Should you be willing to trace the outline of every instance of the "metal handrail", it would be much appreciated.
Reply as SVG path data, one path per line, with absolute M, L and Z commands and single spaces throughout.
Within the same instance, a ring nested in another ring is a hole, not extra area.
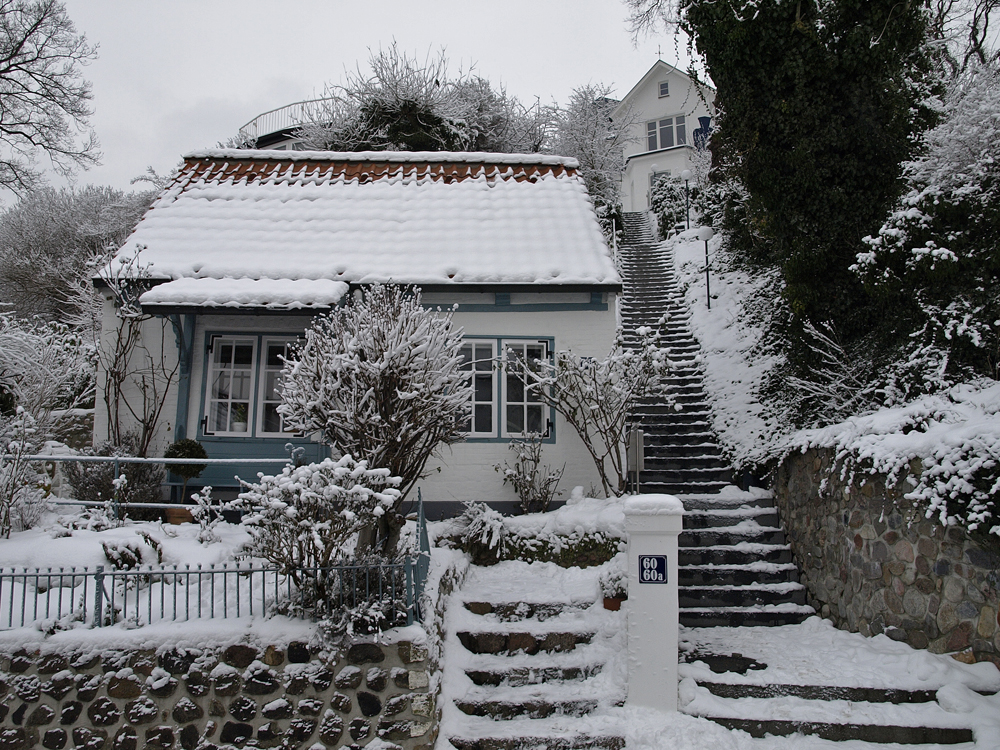
M 304 124 L 304 116 L 307 105 L 331 101 L 332 96 L 308 100 L 304 100 L 279 107 L 260 114 L 241 127 L 239 131 L 240 136 L 249 139 L 255 139 L 268 134 Z M 266 123 L 267 127 L 261 127 Z

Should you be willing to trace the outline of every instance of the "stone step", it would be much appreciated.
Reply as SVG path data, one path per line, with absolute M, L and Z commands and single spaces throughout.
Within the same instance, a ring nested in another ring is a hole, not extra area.
M 855 702 L 904 704 L 936 702 L 937 690 L 911 690 L 879 688 L 773 684 L 763 685 L 722 683 L 707 681 L 697 683 L 719 697 L 735 699 L 742 698 L 751 698 L 766 699 L 780 697 L 795 697 L 808 700 L 821 700 L 826 701 L 841 700 Z M 696 658 L 705 662 L 703 655 L 698 654 Z
M 539 698 L 520 701 L 485 700 L 481 701 L 455 701 L 456 707 L 466 715 L 487 717 L 496 720 L 508 720 L 520 717 L 535 719 L 547 718 L 551 716 L 584 716 L 593 711 L 598 705 L 597 700 L 547 700 Z
M 775 508 L 775 503 L 772 495 L 760 496 L 748 498 L 739 497 L 735 498 L 729 497 L 721 497 L 716 494 L 690 494 L 682 497 L 685 509 L 689 511 L 725 511 L 737 510 L 744 507 L 751 508 Z
M 803 605 L 807 604 L 805 587 L 795 581 L 786 583 L 768 584 L 755 583 L 741 586 L 680 586 L 678 594 L 680 608 L 749 607 L 756 605 L 798 604 Z
M 744 731 L 756 738 L 762 738 L 768 735 L 785 736 L 796 734 L 805 734 L 832 741 L 843 742 L 854 740 L 873 743 L 920 744 L 936 745 L 970 743 L 974 741 L 973 732 L 968 729 L 857 724 L 838 724 L 781 720 L 760 720 L 705 716 L 709 720 L 728 728 Z
M 795 563 L 777 564 L 756 563 L 743 566 L 687 566 L 679 567 L 677 576 L 679 586 L 714 586 L 747 585 L 757 583 L 772 583 L 795 582 L 799 581 L 799 572 Z
M 657 455 L 658 451 L 649 451 L 645 453 L 645 471 L 669 472 L 683 471 L 694 468 L 719 470 L 729 472 L 728 463 L 719 455 L 708 455 L 679 457 L 672 454 L 667 450 L 662 450 L 663 455 Z
M 717 444 L 709 442 L 699 441 L 696 437 L 681 444 L 663 445 L 663 436 L 651 436 L 646 436 L 644 447 L 647 459 L 661 456 L 675 458 L 679 460 L 690 458 L 709 456 L 725 460 Z M 653 442 L 654 437 L 658 442 Z M 684 437 L 691 437 L 689 434 Z
M 576 667 L 517 667 L 501 670 L 467 670 L 466 674 L 475 685 L 482 686 L 495 686 L 506 685 L 512 687 L 557 682 L 575 682 L 587 679 L 601 672 L 604 665 L 598 664 L 593 664 Z
M 752 519 L 762 526 L 775 528 L 779 527 L 780 523 L 777 512 L 773 507 L 765 508 L 740 508 L 729 510 L 706 511 L 702 510 L 687 509 L 683 518 L 684 529 L 688 530 L 705 529 L 717 529 L 738 524 L 747 519 Z
M 682 531 L 678 540 L 679 547 L 710 547 L 738 545 L 742 542 L 750 542 L 775 545 L 785 545 L 784 531 L 779 527 L 773 528 L 759 527 L 744 531 L 735 529 L 715 529 Z
M 786 604 L 770 607 L 766 606 L 759 608 L 728 607 L 708 608 L 681 608 L 679 612 L 679 623 L 686 627 L 775 627 L 784 625 L 797 624 L 816 614 L 814 609 L 806 605 Z
M 640 477 L 640 491 L 644 494 L 667 494 L 678 495 L 708 492 L 717 492 L 730 485 L 730 481 L 677 482 L 647 481 Z
M 589 644 L 594 634 L 574 632 L 553 632 L 534 634 L 527 632 L 464 632 L 456 633 L 459 640 L 468 651 L 477 654 L 505 654 L 523 652 L 532 655 L 542 651 L 552 653 L 560 653 L 574 650 L 577 645 Z
M 792 563 L 791 549 L 786 545 L 768 545 L 751 543 L 737 548 L 730 546 L 723 546 L 704 548 L 678 548 L 678 564 L 682 566 L 695 566 L 712 564 L 725 566 L 738 565 L 749 565 L 757 562 L 778 563 Z
M 512 622 L 533 619 L 541 622 L 558 616 L 568 612 L 579 612 L 593 606 L 593 602 L 559 602 L 549 603 L 505 602 L 503 603 L 466 601 L 464 605 L 465 609 L 478 615 L 493 615 L 499 620 L 505 622 Z

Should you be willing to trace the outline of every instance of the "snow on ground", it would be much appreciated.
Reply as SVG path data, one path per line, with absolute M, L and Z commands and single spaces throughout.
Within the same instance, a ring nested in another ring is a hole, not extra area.
M 220 523 L 214 529 L 220 541 L 208 545 L 197 542 L 200 525 L 190 523 L 173 525 L 156 522 L 129 522 L 119 527 L 100 530 L 70 528 L 79 516 L 68 514 L 48 514 L 38 526 L 27 531 L 12 533 L 9 539 L 0 541 L 0 569 L 27 567 L 56 570 L 60 568 L 110 566 L 101 542 L 111 545 L 128 544 L 141 550 L 144 565 L 158 565 L 156 551 L 140 535 L 145 534 L 160 543 L 162 550 L 162 564 L 196 567 L 232 563 L 235 555 L 251 537 L 241 525 Z
M 756 285 L 778 283 L 777 278 L 765 277 L 754 279 L 745 272 L 717 270 L 721 235 L 708 242 L 710 264 L 709 285 L 712 294 L 711 309 L 707 305 L 705 269 L 705 243 L 697 239 L 697 229 L 691 229 L 667 241 L 673 248 L 676 273 L 691 314 L 690 325 L 701 346 L 705 372 L 704 385 L 713 409 L 713 426 L 727 454 L 737 466 L 764 462 L 779 426 L 778 421 L 761 403 L 756 392 L 766 372 L 776 364 L 778 356 L 760 351 L 763 333 L 748 320 L 744 305 Z

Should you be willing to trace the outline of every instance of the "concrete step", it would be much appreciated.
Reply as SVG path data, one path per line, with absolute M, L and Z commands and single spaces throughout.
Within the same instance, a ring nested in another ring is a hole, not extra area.
M 468 651 L 475 654 L 506 654 L 522 652 L 532 655 L 542 651 L 550 653 L 558 653 L 572 651 L 578 645 L 589 644 L 594 634 L 574 632 L 550 632 L 535 634 L 528 632 L 465 632 L 456 633 L 459 640 Z
M 759 562 L 774 563 L 792 563 L 791 549 L 786 545 L 773 545 L 748 543 L 737 548 L 730 546 L 722 546 L 706 548 L 678 548 L 678 565 L 683 566 L 695 566 L 714 565 L 721 566 L 748 565 Z
M 814 609 L 806 605 L 784 604 L 771 606 L 764 605 L 758 608 L 750 607 L 681 608 L 679 612 L 679 623 L 686 627 L 774 627 L 799 623 L 816 614 Z
M 760 527 L 744 530 L 739 527 L 730 528 L 682 531 L 678 540 L 679 547 L 706 547 L 729 546 L 737 545 L 744 542 L 750 542 L 762 544 L 785 545 L 785 533 L 780 527 L 776 528 Z
M 778 564 L 753 563 L 743 566 L 701 566 L 697 565 L 678 567 L 678 586 L 694 587 L 699 586 L 716 586 L 749 585 L 757 583 L 771 583 L 798 582 L 799 574 L 797 566 L 793 563 Z
M 512 687 L 557 682 L 575 682 L 587 679 L 601 672 L 604 665 L 596 664 L 582 666 L 564 667 L 516 667 L 500 670 L 467 670 L 466 674 L 476 686 L 497 686 L 504 685 Z
M 751 519 L 761 526 L 776 528 L 781 525 L 777 511 L 772 507 L 762 507 L 747 508 L 704 510 L 686 509 L 683 521 L 685 530 L 720 529 L 736 525 L 747 519 Z
M 741 586 L 680 586 L 679 591 L 679 607 L 684 608 L 736 607 L 751 607 L 755 605 L 775 605 L 789 603 L 803 605 L 807 604 L 805 587 L 795 582 L 772 584 L 755 583 Z
M 853 740 L 874 743 L 889 743 L 919 745 L 936 745 L 970 743 L 974 741 L 973 731 L 967 729 L 857 724 L 839 724 L 782 720 L 759 720 L 704 716 L 712 721 L 730 729 L 741 730 L 756 738 L 769 736 L 787 736 L 795 734 L 805 734 L 833 741 L 844 742 Z

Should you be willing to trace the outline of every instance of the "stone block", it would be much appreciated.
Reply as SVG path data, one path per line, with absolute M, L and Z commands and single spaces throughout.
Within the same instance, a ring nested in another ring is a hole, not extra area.
M 318 716 L 322 710 L 324 705 L 323 701 L 314 699 L 303 699 L 298 702 L 295 708 L 298 713 L 302 715 L 311 717 Z
M 337 744 L 343 732 L 343 720 L 338 716 L 328 711 L 324 717 L 320 725 L 319 732 L 320 740 L 328 746 L 333 746 Z
M 276 673 L 259 662 L 259 666 L 256 669 L 252 667 L 249 669 L 244 682 L 244 691 L 251 695 L 268 695 L 278 690 L 281 686 L 280 681 Z
M 910 617 L 922 619 L 927 612 L 927 604 L 926 599 L 920 592 L 912 588 L 906 591 L 903 597 L 903 609 Z
M 356 696 L 359 708 L 363 716 L 370 717 L 376 716 L 382 711 L 382 703 L 379 697 L 371 692 L 363 691 L 357 691 Z
M 974 628 L 972 622 L 962 622 L 947 635 L 947 651 L 958 651 L 968 648 L 971 643 Z
M 347 660 L 352 664 L 379 663 L 385 660 L 385 654 L 381 647 L 373 643 L 359 643 L 351 646 L 347 654 Z
M 317 692 L 323 692 L 330 688 L 334 681 L 334 674 L 331 669 L 324 667 L 314 671 L 310 677 L 310 683 Z
M 78 675 L 77 697 L 80 701 L 89 702 L 96 696 L 101 687 L 102 683 L 101 677 L 97 675 Z
M 73 675 L 67 671 L 62 673 L 58 673 L 51 679 L 41 684 L 41 689 L 42 693 L 49 696 L 58 701 L 62 699 L 77 685 Z M 6 685 L 3 691 L 6 692 Z
M 139 736 L 135 729 L 127 724 L 120 729 L 111 742 L 111 750 L 136 750 L 139 746 Z
M 212 699 L 209 705 L 209 715 L 215 717 L 224 717 L 226 713 L 226 709 L 222 702 L 216 699 Z M 208 724 L 214 726 L 214 722 L 209 721 Z
M 368 689 L 376 692 L 380 692 L 384 690 L 388 683 L 388 672 L 380 668 L 374 667 L 367 670 L 365 677 L 365 683 Z
M 295 674 L 289 679 L 286 673 L 286 681 L 285 690 L 287 694 L 295 696 L 303 694 L 310 684 L 307 676 L 302 674 Z
M 352 720 L 348 727 L 349 735 L 356 741 L 366 739 L 371 733 L 371 722 L 359 717 Z
M 289 663 L 306 663 L 310 661 L 311 655 L 309 647 L 307 643 L 299 641 L 294 641 L 289 643 L 287 651 L 287 656 Z
M 986 639 L 991 638 L 997 630 L 997 612 L 992 606 L 984 606 L 981 610 L 977 625 L 977 634 L 981 637 Z
M 303 718 L 296 718 L 289 722 L 287 733 L 289 738 L 296 743 L 301 743 L 307 741 L 314 733 L 317 727 L 317 721 L 313 719 Z
M 91 729 L 84 727 L 77 727 L 72 730 L 72 739 L 77 750 L 102 750 L 107 742 L 107 732 L 101 729 Z
M 135 675 L 129 673 L 121 675 L 116 674 L 111 677 L 108 683 L 107 692 L 110 697 L 120 699 L 129 700 L 139 697 L 142 693 L 142 686 L 138 679 Z
M 145 730 L 145 750 L 167 750 L 173 747 L 175 739 L 174 727 L 167 725 L 162 725 Z
M 292 705 L 287 700 L 282 698 L 266 703 L 261 709 L 261 715 L 268 719 L 274 720 L 291 718 L 294 713 Z
M 60 724 L 66 726 L 74 724 L 82 713 L 83 705 L 80 701 L 69 701 L 63 705 L 60 714 Z
M 339 692 L 335 692 L 330 698 L 330 707 L 342 713 L 349 714 L 352 710 L 352 701 L 349 696 Z
M 28 703 L 37 702 L 41 696 L 41 684 L 37 677 L 33 676 L 20 676 L 15 678 L 12 682 L 12 688 L 17 697 Z
M 346 666 L 336 675 L 334 683 L 338 689 L 355 689 L 360 686 L 363 674 L 361 669 L 355 666 Z
M 265 722 L 258 727 L 254 744 L 258 747 L 270 748 L 281 744 L 283 733 L 280 726 L 277 722 Z
M 183 697 L 175 703 L 174 707 L 171 714 L 173 720 L 179 724 L 185 724 L 199 720 L 204 717 L 204 709 L 187 697 Z
M 942 634 L 948 634 L 959 625 L 959 619 L 954 604 L 950 602 L 943 602 L 939 608 L 937 616 L 937 624 L 939 629 Z
M 274 667 L 283 664 L 285 657 L 284 652 L 272 645 L 269 645 L 265 650 L 262 660 L 266 665 Z
M 35 743 L 31 741 L 33 736 L 32 732 L 24 729 L 25 728 L 0 727 L 0 750 L 27 750 Z
M 125 717 L 129 723 L 139 725 L 149 723 L 155 721 L 159 713 L 159 706 L 148 697 L 144 696 L 126 704 L 125 709 Z
M 26 726 L 42 726 L 50 724 L 54 719 L 56 715 L 56 711 L 49 705 L 42 703 L 37 706 L 27 717 L 25 722 Z
M 411 710 L 414 715 L 428 718 L 434 715 L 435 704 L 433 695 L 427 694 L 417 694 L 410 697 L 410 702 Z
M 938 550 L 937 545 L 934 541 L 926 536 L 922 536 L 917 542 L 917 550 L 918 554 L 927 558 L 936 558 Z
M 235 722 L 227 721 L 223 726 L 220 735 L 220 741 L 225 744 L 232 744 L 241 747 L 253 736 L 254 730 L 250 724 L 239 722 Z
M 957 577 L 948 577 L 943 584 L 942 591 L 944 598 L 952 602 L 961 602 L 965 597 L 965 586 Z
M 520 651 L 530 655 L 536 654 L 539 649 L 539 644 L 537 639 L 530 633 L 512 633 L 508 639 L 507 646 L 508 651 L 512 653 Z
M 929 595 L 937 591 L 937 587 L 934 581 L 928 577 L 924 576 L 916 579 L 914 583 L 917 590 L 922 594 Z
M 403 641 L 398 644 L 397 649 L 400 660 L 405 664 L 411 664 L 425 661 L 429 655 L 428 649 L 424 646 L 407 641 Z
M 194 750 L 198 745 L 200 738 L 198 728 L 193 724 L 189 724 L 182 728 L 180 734 L 180 744 L 184 750 Z
M 179 675 L 187 673 L 196 659 L 197 655 L 184 649 L 174 649 L 163 652 L 159 658 L 159 666 L 166 671 L 175 675 Z
M 37 668 L 38 673 L 44 675 L 50 675 L 68 668 L 68 660 L 66 656 L 59 654 L 49 654 L 41 658 Z
M 257 659 L 259 655 L 256 649 L 247 645 L 241 644 L 235 644 L 224 650 L 222 657 L 222 661 L 227 664 L 238 669 L 245 669 Z
M 429 679 L 427 673 L 424 671 L 409 671 L 408 676 L 408 688 L 411 690 L 424 689 L 428 687 L 429 683 Z
M 893 552 L 897 559 L 904 562 L 910 563 L 914 561 L 913 547 L 907 540 L 900 540 L 893 546 Z
M 63 750 L 68 740 L 68 736 L 65 730 L 59 728 L 47 730 L 42 737 L 42 746 L 48 750 Z
M 258 709 L 256 702 L 245 696 L 239 696 L 229 704 L 229 713 L 240 722 L 248 722 L 256 717 Z
M 117 704 L 108 698 L 104 697 L 100 697 L 90 704 L 87 710 L 88 717 L 92 725 L 96 727 L 102 727 L 114 725 L 121 719 L 122 713 Z

